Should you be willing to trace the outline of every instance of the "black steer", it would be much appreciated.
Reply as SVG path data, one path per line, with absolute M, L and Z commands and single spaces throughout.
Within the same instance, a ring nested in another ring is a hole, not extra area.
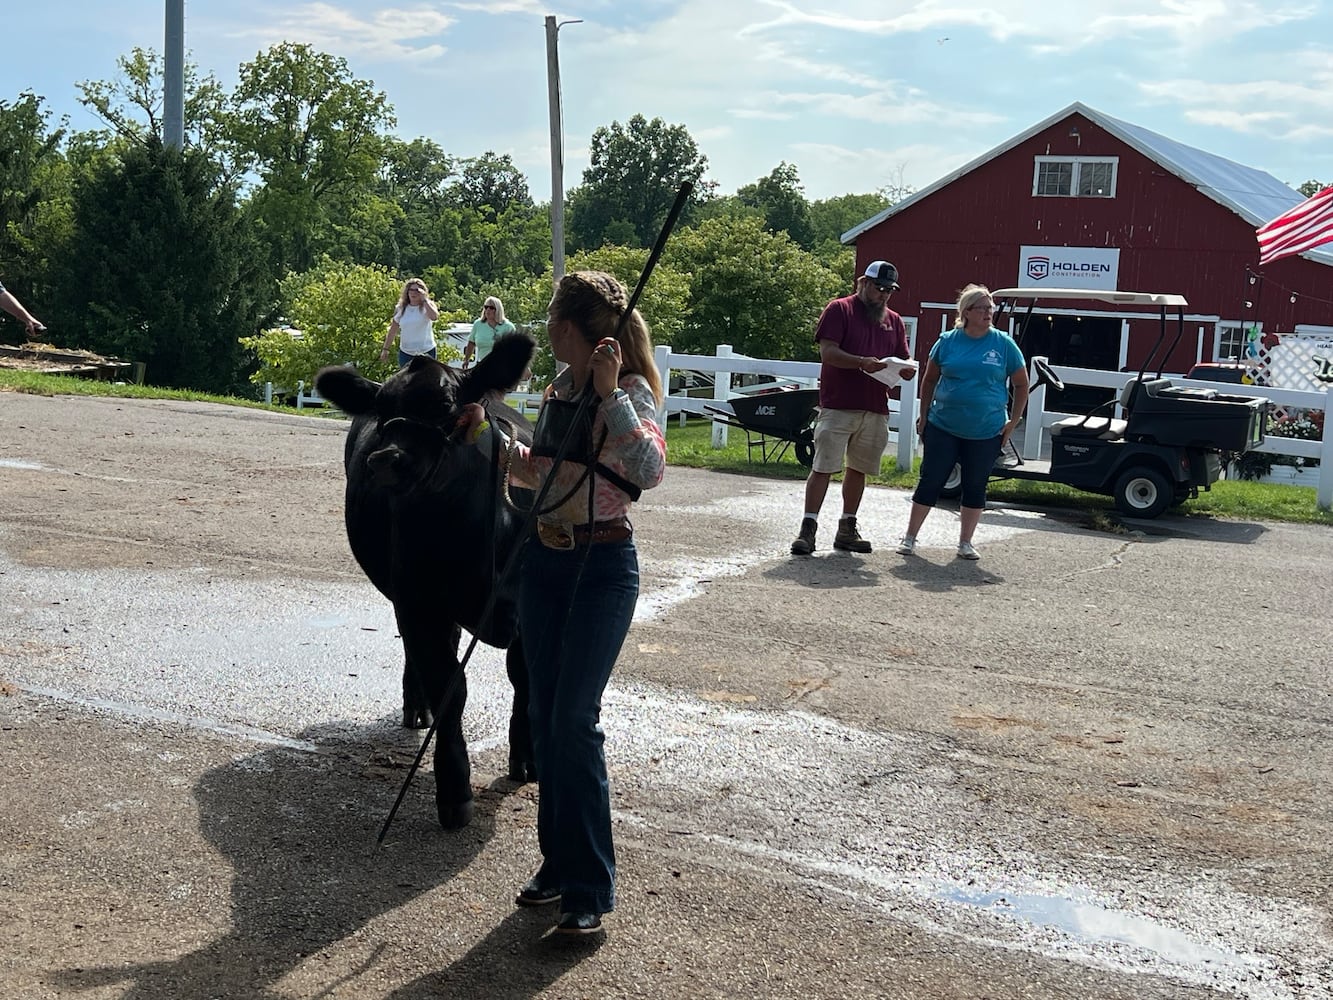
M 500 338 L 488 356 L 463 375 L 429 358 L 417 357 L 381 385 L 364 378 L 350 367 L 324 367 L 314 379 L 318 392 L 352 417 L 345 449 L 347 535 L 355 558 L 377 589 L 392 602 L 404 648 L 403 725 L 418 729 L 430 725 L 432 708 L 441 706 L 435 760 L 437 811 L 444 828 L 464 827 L 472 817 L 470 766 L 461 724 L 467 689 L 457 656 L 462 626 L 490 645 L 507 649 L 507 670 L 514 692 L 509 731 L 509 777 L 520 782 L 535 780 L 535 769 L 527 711 L 528 679 L 516 627 L 517 566 L 482 620 L 497 577 L 520 542 L 522 518 L 504 504 L 497 491 L 495 467 L 483 450 L 458 438 L 453 430 L 462 405 L 484 400 L 492 413 L 503 413 L 526 443 L 531 437 L 528 421 L 503 404 L 501 393 L 520 379 L 535 349 L 533 340 L 523 334 Z M 439 704 L 453 683 L 448 703 Z

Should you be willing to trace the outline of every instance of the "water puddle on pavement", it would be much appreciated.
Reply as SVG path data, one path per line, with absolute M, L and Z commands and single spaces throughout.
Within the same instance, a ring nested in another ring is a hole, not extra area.
M 608 761 L 624 797 L 616 815 L 621 824 L 687 837 L 695 853 L 716 854 L 721 865 L 738 856 L 772 873 L 798 873 L 810 883 L 930 932 L 1131 974 L 1157 975 L 1195 987 L 1236 992 L 1255 1000 L 1297 1000 L 1287 980 L 1304 974 L 1320 986 L 1330 982 L 1325 939 L 1298 932 L 1318 924 L 1318 911 L 1291 900 L 1251 894 L 1206 873 L 1139 866 L 1132 857 L 1066 857 L 1035 849 L 1021 824 L 1007 825 L 966 792 L 958 778 L 962 760 L 947 742 L 913 734 L 864 731 L 812 713 L 753 711 L 723 703 L 705 704 L 642 684 L 618 684 L 607 691 L 606 713 L 616 719 L 616 740 Z
M 1142 916 L 1069 897 L 1034 894 L 966 891 L 942 886 L 931 893 L 936 899 L 986 911 L 998 916 L 1056 930 L 1084 944 L 1121 944 L 1151 952 L 1167 962 L 1194 965 L 1198 964 L 1243 968 L 1248 965 L 1239 955 L 1201 945 L 1183 933 Z

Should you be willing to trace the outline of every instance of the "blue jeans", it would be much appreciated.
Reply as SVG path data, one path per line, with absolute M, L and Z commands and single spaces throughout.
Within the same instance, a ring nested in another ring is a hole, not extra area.
M 413 357 L 418 355 L 405 353 L 400 348 L 398 351 L 398 363 L 400 369 L 406 367 L 410 362 Z M 435 359 L 437 356 L 437 349 L 433 348 L 420 355 Z
M 981 439 L 967 439 L 958 437 L 928 421 L 922 436 L 923 454 L 918 485 L 912 497 L 914 503 L 934 507 L 955 464 L 961 464 L 961 506 L 973 508 L 984 508 L 989 477 L 1002 448 L 1002 435 Z
M 549 549 L 534 537 L 527 541 L 523 559 L 518 608 L 520 628 L 530 681 L 529 709 L 539 789 L 538 836 L 543 861 L 537 877 L 545 885 L 562 889 L 562 911 L 604 913 L 615 908 L 615 865 L 609 793 L 600 716 L 602 695 L 630 626 L 640 585 L 637 554 L 633 541 L 601 543 L 566 551 Z

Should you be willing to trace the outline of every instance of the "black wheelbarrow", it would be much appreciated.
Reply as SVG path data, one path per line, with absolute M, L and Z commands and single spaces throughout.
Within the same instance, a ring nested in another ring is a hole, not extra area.
M 754 450 L 759 449 L 763 463 L 780 460 L 793 445 L 796 459 L 802 466 L 811 467 L 814 455 L 813 426 L 819 400 L 819 389 L 793 389 L 758 394 L 751 396 L 738 396 L 717 405 L 704 404 L 704 409 L 712 415 L 712 419 L 743 430 L 747 439 L 747 456 L 752 462 Z

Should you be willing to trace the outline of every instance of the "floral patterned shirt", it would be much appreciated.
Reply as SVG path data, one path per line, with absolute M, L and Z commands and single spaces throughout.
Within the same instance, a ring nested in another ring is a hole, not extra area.
M 656 422 L 656 400 L 647 380 L 640 375 L 628 374 L 619 379 L 619 389 L 598 406 L 593 421 L 593 443 L 601 441 L 605 429 L 606 437 L 597 460 L 627 481 L 645 490 L 660 484 L 664 475 L 666 447 L 663 432 Z M 632 502 L 629 496 L 606 477 L 595 474 L 594 521 L 609 521 L 627 516 Z M 553 458 L 534 456 L 527 445 L 516 444 L 510 474 L 514 483 L 538 490 L 551 469 Z M 587 523 L 588 486 L 586 480 L 576 492 L 558 508 L 540 518 L 551 523 L 578 524 Z M 565 496 L 585 471 L 582 463 L 565 460 L 557 470 L 544 505 Z M 572 377 L 567 369 L 553 381 L 547 397 L 552 393 L 563 399 L 573 396 Z

